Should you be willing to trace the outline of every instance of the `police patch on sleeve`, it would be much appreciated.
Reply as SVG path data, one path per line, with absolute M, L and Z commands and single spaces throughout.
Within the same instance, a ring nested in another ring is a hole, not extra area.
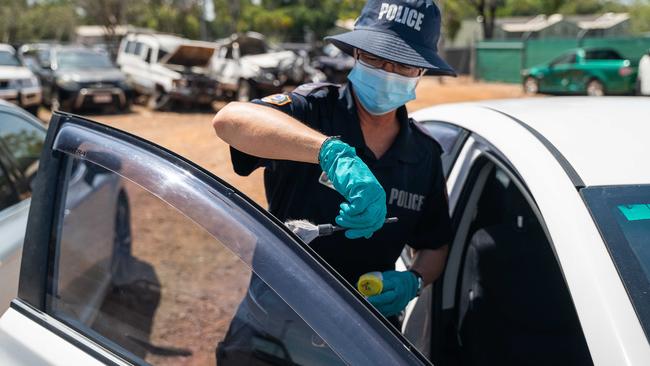
M 275 95 L 268 96 L 261 99 L 261 101 L 265 102 L 266 103 L 278 106 L 283 106 L 290 103 L 292 101 L 289 95 L 285 94 L 273 94 Z

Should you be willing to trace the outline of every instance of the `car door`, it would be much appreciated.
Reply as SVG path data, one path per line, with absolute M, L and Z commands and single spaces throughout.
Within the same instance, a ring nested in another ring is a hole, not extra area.
M 324 364 L 429 364 L 419 353 L 353 289 L 309 248 L 273 217 L 235 189 L 204 170 L 171 152 L 123 132 L 69 114 L 55 113 L 51 121 L 35 187 L 25 242 L 18 296 L 0 320 L 0 358 L 11 364 L 176 364 L 180 363 L 213 364 L 216 357 L 226 364 L 273 365 Z M 77 209 L 67 198 L 80 190 L 74 183 L 75 167 L 79 164 L 107 171 L 120 177 L 128 202 L 115 226 L 114 238 L 123 232 L 129 233 L 111 258 L 110 285 L 107 291 L 86 288 L 96 278 L 90 271 L 79 273 L 64 285 L 77 290 L 73 297 L 61 289 L 60 274 L 74 264 L 67 253 L 91 243 L 88 233 L 96 229 L 91 223 L 115 217 L 117 208 L 98 206 L 91 212 L 84 212 L 89 221 L 65 225 L 65 216 L 75 214 Z M 95 307 L 94 317 L 84 317 L 78 309 Z M 260 332 L 260 324 L 273 325 Z
M 571 92 L 570 83 L 571 74 L 575 68 L 576 64 L 576 52 L 572 52 L 555 59 L 549 66 L 549 73 L 541 82 L 540 88 L 552 92 L 557 92 L 562 93 Z
M 431 312 L 434 308 L 434 293 L 439 292 L 440 280 L 430 286 L 426 287 L 418 298 L 410 303 L 406 309 L 402 328 L 405 336 L 411 342 L 427 357 L 431 358 L 431 342 L 433 335 L 436 331 L 432 319 L 437 315 Z M 436 139 L 442 149 L 441 159 L 444 177 L 448 179 L 457 160 L 461 153 L 469 135 L 468 131 L 447 122 L 431 120 L 418 121 L 423 129 Z M 402 253 L 396 265 L 399 270 L 409 268 L 412 263 L 412 251 L 407 247 Z M 449 214 L 453 216 L 453 209 Z
M 16 295 L 18 287 L 18 281 L 21 255 L 30 202 L 31 190 L 30 183 L 36 174 L 40 152 L 42 148 L 45 136 L 45 128 L 32 116 L 16 107 L 8 108 L 4 107 L 0 109 L 0 277 L 2 285 L 0 287 L 0 314 L 8 308 L 10 302 Z
M 483 365 L 554 364 L 591 365 L 592 361 L 571 296 L 563 277 L 541 215 L 524 183 L 502 154 L 479 136 L 469 135 L 448 180 L 452 218 L 455 234 L 444 275 L 427 295 L 417 301 L 424 303 L 417 318 L 412 314 L 404 329 L 416 329 L 420 332 L 405 333 L 437 365 Z M 423 320 L 428 321 L 431 329 L 422 328 Z

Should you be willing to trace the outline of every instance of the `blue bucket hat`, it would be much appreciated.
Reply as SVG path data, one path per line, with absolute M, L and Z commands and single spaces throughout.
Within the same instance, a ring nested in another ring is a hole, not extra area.
M 434 74 L 456 76 L 456 72 L 437 54 L 437 44 L 440 37 L 441 17 L 439 8 L 430 0 L 368 0 L 355 24 L 353 31 L 324 38 L 351 56 L 355 47 L 387 60 L 432 70 Z

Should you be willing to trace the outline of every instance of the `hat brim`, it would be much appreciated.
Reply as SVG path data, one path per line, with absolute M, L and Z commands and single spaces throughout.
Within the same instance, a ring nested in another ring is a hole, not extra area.
M 355 30 L 337 35 L 326 37 L 325 40 L 329 41 L 346 53 L 352 55 L 354 48 L 358 48 L 362 50 L 390 61 L 402 63 L 407 65 L 429 69 L 434 74 L 440 75 L 457 76 L 455 70 L 444 61 L 434 50 L 409 44 L 400 38 L 389 33 L 379 31 L 364 29 L 355 29 Z

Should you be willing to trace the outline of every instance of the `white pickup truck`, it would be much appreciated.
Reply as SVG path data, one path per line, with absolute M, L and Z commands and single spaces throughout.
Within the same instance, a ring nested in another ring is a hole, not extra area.
M 150 33 L 132 33 L 123 38 L 118 53 L 117 62 L 127 77 L 129 83 L 139 94 L 148 96 L 148 106 L 153 109 L 163 109 L 169 106 L 171 102 L 178 101 L 187 104 L 209 105 L 218 97 L 218 83 L 210 74 L 210 67 L 212 58 L 215 51 L 215 44 L 206 42 L 194 41 L 171 35 Z

